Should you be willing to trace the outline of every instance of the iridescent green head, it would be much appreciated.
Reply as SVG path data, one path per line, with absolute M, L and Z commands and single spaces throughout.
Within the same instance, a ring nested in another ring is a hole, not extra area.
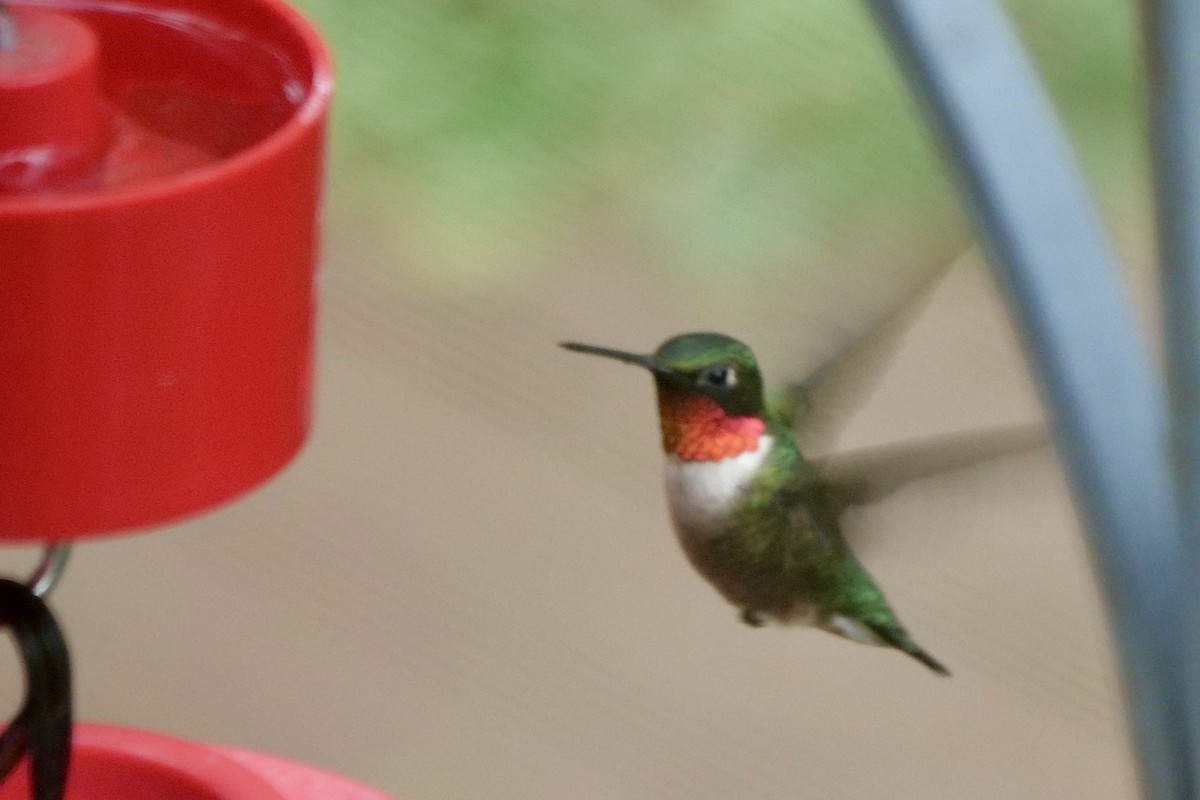
M 754 354 L 746 345 L 733 338 L 718 333 L 700 332 L 679 335 L 667 340 L 652 354 L 642 355 L 571 342 L 561 343 L 562 347 L 572 351 L 598 355 L 642 366 L 652 372 L 661 390 L 686 394 L 702 394 L 712 398 L 729 414 L 735 416 L 761 416 L 763 412 L 763 390 L 761 377 Z

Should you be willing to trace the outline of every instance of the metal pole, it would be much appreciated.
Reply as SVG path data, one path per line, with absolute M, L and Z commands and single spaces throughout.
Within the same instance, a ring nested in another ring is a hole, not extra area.
M 1063 131 L 1010 22 L 993 0 L 868 0 L 919 97 L 926 104 L 992 264 L 1024 334 L 1026 354 L 1038 379 L 1089 537 L 1121 659 L 1145 797 L 1161 800 L 1193 797 L 1187 723 L 1180 682 L 1178 521 L 1166 436 L 1168 417 L 1162 382 L 1136 326 L 1114 258 Z
M 1143 7 L 1157 212 L 1157 231 L 1162 284 L 1169 402 L 1171 412 L 1170 445 L 1175 467 L 1183 552 L 1181 635 L 1185 660 L 1182 675 L 1187 696 L 1190 730 L 1200 733 L 1200 624 L 1200 514 L 1200 5 L 1193 0 L 1145 0 Z M 1200 786 L 1200 754 L 1194 734 L 1192 745 L 1194 780 Z

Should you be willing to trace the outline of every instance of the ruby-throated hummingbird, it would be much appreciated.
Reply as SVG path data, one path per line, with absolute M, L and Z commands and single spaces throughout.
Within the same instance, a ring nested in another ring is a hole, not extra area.
M 796 442 L 787 415 L 768 407 L 758 366 L 750 348 L 735 339 L 717 333 L 691 333 L 670 338 L 652 354 L 642 355 L 570 342 L 561 345 L 568 350 L 607 357 L 646 368 L 656 383 L 670 514 L 676 533 L 691 563 L 741 614 L 742 621 L 755 627 L 770 622 L 811 625 L 857 642 L 897 648 L 942 675 L 950 674 L 944 666 L 919 646 L 902 626 L 878 586 L 845 542 L 838 519 L 846 501 L 818 464 L 805 458 Z

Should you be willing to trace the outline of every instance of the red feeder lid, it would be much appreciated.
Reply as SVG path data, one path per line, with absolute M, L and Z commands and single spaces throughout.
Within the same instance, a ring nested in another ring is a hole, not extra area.
M 206 509 L 257 486 L 284 466 L 300 448 L 310 424 L 317 220 L 332 67 L 319 37 L 301 17 L 278 0 L 96 0 L 53 8 L 12 3 L 17 42 L 0 55 L 0 540 L 68 540 L 158 524 Z

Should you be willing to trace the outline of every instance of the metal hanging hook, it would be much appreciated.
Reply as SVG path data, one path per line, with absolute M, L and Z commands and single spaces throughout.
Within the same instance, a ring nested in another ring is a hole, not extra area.
M 71 547 L 66 544 L 53 544 L 46 547 L 41 561 L 25 582 L 35 596 L 43 599 L 53 590 L 60 580 L 65 570 L 69 558 Z

